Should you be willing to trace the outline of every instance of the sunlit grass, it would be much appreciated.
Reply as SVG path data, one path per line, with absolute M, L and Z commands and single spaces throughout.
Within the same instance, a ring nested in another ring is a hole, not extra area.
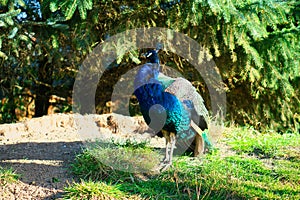
M 64 188 L 66 192 L 65 199 L 70 199 L 74 200 L 81 199 L 87 199 L 116 200 L 120 199 L 125 200 L 138 200 L 143 199 L 136 195 L 130 195 L 125 192 L 120 190 L 118 185 L 110 185 L 102 182 L 98 182 L 86 181 L 87 182 L 76 183 L 71 187 Z
M 138 143 L 127 140 L 120 143 L 113 141 L 110 143 L 97 142 L 89 144 L 87 149 L 81 154 L 76 157 L 76 161 L 72 166 L 74 173 L 80 177 L 86 179 L 102 179 L 111 178 L 115 177 L 117 180 L 119 175 L 127 176 L 131 173 L 148 172 L 153 170 L 158 164 L 160 159 L 160 155 L 151 148 L 146 145 L 146 143 Z
M 146 155 L 156 155 L 155 151 L 147 146 L 138 145 L 134 147 L 129 143 L 126 145 L 114 145 L 111 150 L 98 148 L 94 148 L 88 149 L 78 156 L 73 166 L 74 173 L 84 179 L 81 185 L 90 184 L 103 184 L 113 188 L 104 189 L 100 194 L 93 192 L 89 192 L 85 193 L 78 189 L 78 183 L 66 189 L 66 193 L 67 197 L 78 197 L 78 195 L 89 195 L 95 197 L 101 197 L 106 190 L 111 191 L 107 194 L 113 199 L 117 195 L 122 194 L 126 200 L 130 195 L 142 199 L 300 199 L 300 164 L 298 151 L 300 135 L 294 134 L 286 134 L 282 135 L 274 133 L 268 133 L 262 134 L 250 129 L 238 128 L 232 128 L 226 132 L 224 140 L 236 154 L 223 155 L 222 149 L 206 155 L 200 158 L 194 158 L 186 156 L 177 157 L 174 160 L 173 166 L 165 172 L 160 174 L 142 173 L 138 173 L 138 171 L 126 172 L 107 166 L 100 162 L 108 153 L 122 154 L 127 164 L 130 157 L 137 158 L 141 155 L 134 151 L 146 153 Z M 133 169 L 142 169 L 135 166 Z M 114 162 L 120 164 L 118 160 Z
M 300 138 L 299 134 L 289 134 L 267 133 L 261 133 L 256 131 L 252 129 L 242 128 L 231 129 L 226 133 L 227 143 L 231 146 L 233 150 L 235 150 L 239 153 L 247 153 L 250 155 L 254 155 L 258 156 L 262 158 L 274 158 L 279 157 L 284 158 L 288 158 L 300 160 Z
M 15 173 L 12 169 L 5 169 L 0 166 L 0 186 L 5 185 L 8 183 L 10 183 L 16 181 L 19 177 L 19 175 Z

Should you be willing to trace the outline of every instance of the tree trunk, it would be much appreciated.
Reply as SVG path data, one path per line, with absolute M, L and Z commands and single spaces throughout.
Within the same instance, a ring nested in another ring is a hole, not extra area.
M 44 115 L 47 115 L 47 111 L 50 104 L 49 103 L 49 99 L 51 94 L 52 84 L 52 67 L 49 66 L 47 58 L 46 58 L 40 63 L 38 71 L 38 82 L 36 90 L 35 112 L 35 117 L 40 117 Z

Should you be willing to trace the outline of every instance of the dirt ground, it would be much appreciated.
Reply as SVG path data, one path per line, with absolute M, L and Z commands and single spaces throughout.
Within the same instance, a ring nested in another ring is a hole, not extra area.
M 165 140 L 156 136 L 151 130 L 149 130 L 142 117 L 128 117 L 116 114 L 96 115 L 56 114 L 40 117 L 13 124 L 6 124 L 0 125 L 0 166 L 6 168 L 12 168 L 16 173 L 22 175 L 17 182 L 4 185 L 0 185 L 0 200 L 19 199 L 25 200 L 28 199 L 58 199 L 62 198 L 64 187 L 78 181 L 71 173 L 70 166 L 76 155 L 84 148 L 85 142 L 95 139 L 124 139 L 128 138 L 137 141 L 143 140 L 148 140 L 151 146 L 161 148 L 165 148 Z M 213 132 L 221 131 L 218 127 L 218 131 L 213 129 Z
M 81 150 L 86 139 L 120 137 L 130 137 L 135 133 L 134 137 L 142 140 L 151 137 L 151 132 L 147 132 L 148 128 L 140 117 L 134 118 L 115 115 L 111 118 L 107 118 L 111 115 L 89 115 L 85 116 L 68 114 L 56 114 L 32 119 L 20 123 L 0 125 L 0 166 L 7 168 L 11 167 L 16 173 L 21 175 L 20 179 L 15 183 L 10 183 L 0 186 L 0 199 L 58 199 L 62 197 L 64 187 L 77 180 L 71 175 L 70 164 Z M 164 144 L 164 140 L 156 139 L 153 143 Z M 146 132 L 142 134 L 137 133 Z

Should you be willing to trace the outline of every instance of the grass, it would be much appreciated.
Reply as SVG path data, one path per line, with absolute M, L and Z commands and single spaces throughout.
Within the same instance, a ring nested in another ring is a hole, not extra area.
M 91 179 L 95 180 L 106 179 L 113 179 L 114 176 L 117 180 L 121 176 L 128 177 L 131 173 L 147 172 L 151 171 L 159 163 L 160 157 L 159 153 L 148 147 L 146 143 L 140 143 L 129 140 L 125 141 L 119 141 L 121 142 L 112 141 L 111 143 L 99 141 L 98 142 L 87 144 L 88 148 L 84 150 L 82 154 L 77 155 L 75 163 L 72 165 L 73 173 L 84 179 Z
M 256 131 L 252 129 L 242 128 L 237 128 L 230 132 L 228 132 L 226 136 L 228 144 L 235 150 L 239 153 L 246 153 L 250 155 L 255 155 L 261 158 L 283 158 L 281 157 L 300 159 L 300 153 L 299 155 L 300 148 L 300 144 L 299 135 L 295 134 L 287 134 L 267 133 L 263 134 Z
M 19 174 L 18 176 L 12 169 L 5 169 L 0 166 L 0 186 L 7 185 L 5 184 L 10 183 L 15 181 L 19 178 Z
M 103 199 L 103 200 L 107 199 L 111 200 L 116 199 L 130 199 L 134 200 L 136 199 L 140 199 L 140 197 L 136 195 L 130 195 L 120 190 L 118 185 L 110 185 L 102 182 L 98 182 L 86 181 L 87 182 L 75 183 L 72 187 L 66 188 L 67 196 L 66 194 L 64 198 L 77 200 L 78 199 Z
M 186 156 L 177 157 L 172 167 L 164 173 L 158 174 L 147 172 L 140 173 L 139 169 L 150 169 L 154 166 L 150 158 L 159 158 L 156 151 L 143 144 L 127 142 L 119 145 L 114 142 L 113 147 L 109 145 L 105 146 L 92 146 L 84 151 L 82 154 L 78 155 L 73 165 L 73 172 L 82 178 L 82 182 L 69 186 L 66 190 L 66 199 L 91 199 L 95 198 L 102 199 L 300 199 L 300 154 L 299 150 L 300 134 L 285 134 L 267 133 L 263 134 L 248 128 L 232 128 L 225 132 L 223 142 L 234 152 L 227 155 L 220 149 L 204 156 L 199 159 Z M 128 165 L 134 169 L 129 172 L 124 171 L 105 165 L 102 161 L 113 152 L 114 158 L 118 158 L 115 163 L 122 164 L 122 168 Z M 130 158 L 138 159 L 140 157 L 146 162 L 133 162 Z

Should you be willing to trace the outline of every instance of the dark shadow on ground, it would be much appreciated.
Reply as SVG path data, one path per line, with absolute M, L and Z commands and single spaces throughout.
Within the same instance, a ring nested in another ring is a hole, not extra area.
M 70 165 L 74 160 L 75 156 L 82 151 L 83 143 L 78 141 L 79 142 L 69 142 L 39 143 L 33 142 L 23 143 L 4 145 L 0 145 L 0 166 L 4 168 L 12 168 L 16 173 L 21 175 L 19 180 L 27 184 L 39 186 L 45 188 L 58 190 L 58 193 L 45 199 L 56 199 L 61 196 L 62 190 L 77 179 L 71 173 Z

